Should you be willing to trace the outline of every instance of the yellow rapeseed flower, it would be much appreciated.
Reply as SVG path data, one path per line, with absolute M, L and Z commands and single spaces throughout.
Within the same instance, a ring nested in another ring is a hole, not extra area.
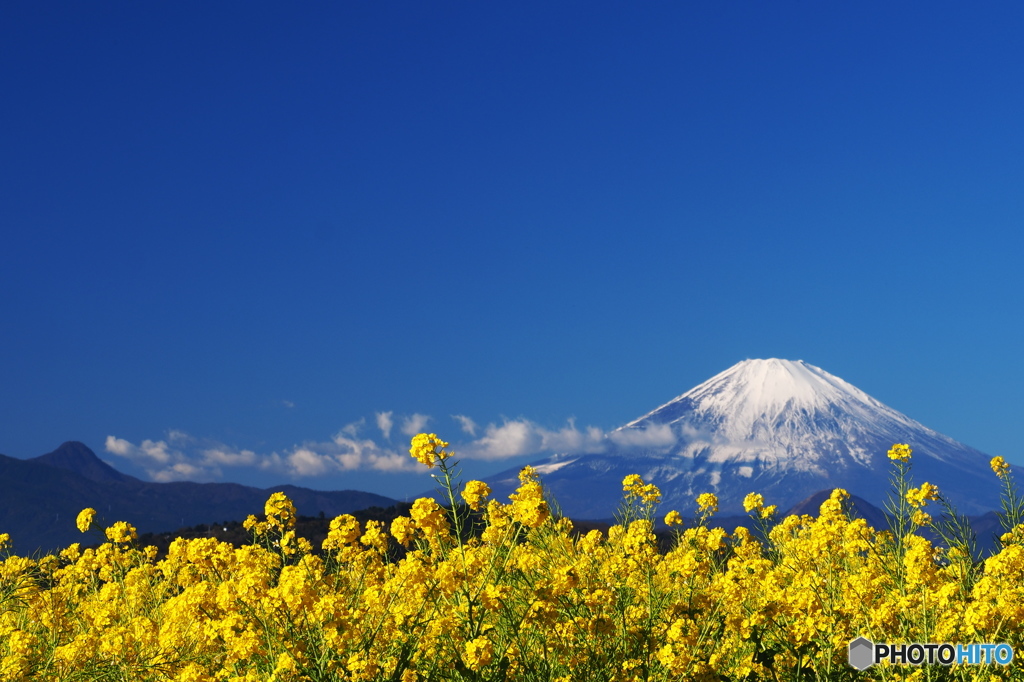
M 758 493 L 749 493 L 744 499 L 743 504 L 743 508 L 748 513 L 755 510 L 761 510 L 764 505 L 764 499 L 762 495 Z
M 344 514 L 336 517 L 330 522 L 327 537 L 322 544 L 323 549 L 327 550 L 334 549 L 336 550 L 356 542 L 362 533 L 359 521 L 353 516 L 349 514 Z
M 243 524 L 244 529 L 252 532 L 256 536 L 261 536 L 266 534 L 269 529 L 269 525 L 265 522 L 261 522 L 253 515 L 248 515 Z
M 379 552 L 383 553 L 387 551 L 388 545 L 388 537 L 384 530 L 384 522 L 373 520 L 369 520 L 366 524 L 366 528 L 364 533 L 360 538 L 360 542 L 366 546 L 375 549 Z
M 275 492 L 269 497 L 265 505 L 265 513 L 269 527 L 279 529 L 283 531 L 287 530 L 294 529 L 297 515 L 295 507 L 291 500 L 282 492 Z
M 526 466 L 520 471 L 519 478 L 521 484 L 515 493 L 509 496 L 512 502 L 511 511 L 512 518 L 526 526 L 535 528 L 541 526 L 551 513 L 543 496 L 543 489 L 540 483 L 537 471 L 532 466 Z
M 273 676 L 279 679 L 284 676 L 297 675 L 299 671 L 295 660 L 289 653 L 285 652 L 280 654 L 277 659 L 275 668 L 273 672 Z
M 993 471 L 998 477 L 1003 478 L 1007 477 L 1010 472 L 1010 466 L 1000 455 L 992 458 L 990 465 Z
M 465 644 L 463 658 L 467 667 L 473 671 L 477 671 L 491 662 L 493 658 L 493 645 L 487 637 L 481 636 Z
M 433 467 L 437 462 L 442 461 L 450 457 L 452 453 L 445 450 L 450 444 L 442 440 L 435 434 L 420 433 L 413 437 L 411 442 L 410 455 L 419 462 L 429 467 Z
M 6 549 L 10 544 L 10 535 L 6 533 L 2 533 L 0 536 L 0 550 Z
M 424 531 L 425 535 L 447 535 L 449 531 L 447 519 L 444 511 L 433 498 L 418 498 L 410 510 L 410 515 L 418 528 Z
M 473 480 L 467 482 L 461 494 L 471 509 L 475 511 L 480 509 L 482 501 L 492 492 L 487 484 L 481 481 Z
M 912 507 L 919 508 L 924 506 L 927 501 L 934 501 L 938 499 L 938 487 L 925 481 L 919 488 L 912 488 L 908 489 L 906 495 L 907 501 Z
M 96 514 L 96 510 L 92 508 L 86 508 L 80 512 L 76 520 L 76 525 L 80 532 L 84 533 L 89 529 L 92 524 Z
M 642 486 L 637 494 L 646 505 L 655 505 L 659 503 L 661 499 L 661 493 L 659 488 L 652 483 Z
M 711 493 L 702 493 L 697 498 L 697 504 L 700 512 L 706 512 L 715 513 L 718 509 L 718 500 L 717 496 Z
M 906 462 L 910 459 L 912 451 L 908 444 L 894 444 L 887 454 L 889 459 L 896 461 Z
M 489 584 L 480 594 L 481 602 L 486 609 L 493 611 L 497 610 L 502 607 L 503 602 L 511 593 L 511 587 L 504 585 L 499 585 Z
M 402 516 L 398 516 L 391 522 L 390 531 L 393 537 L 403 546 L 408 547 L 415 535 L 415 523 L 408 517 Z
M 127 543 L 137 538 L 137 531 L 133 526 L 123 521 L 118 521 L 113 526 L 109 527 L 105 530 L 106 537 L 111 541 L 115 543 Z
M 644 504 L 651 505 L 656 505 L 661 500 L 661 491 L 653 484 L 645 484 L 640 476 L 636 474 L 630 474 L 625 477 L 623 481 L 623 491 L 630 496 L 634 496 L 640 499 Z
M 678 511 L 672 510 L 664 517 L 664 521 L 666 525 L 671 526 L 682 525 L 683 521 L 681 516 Z

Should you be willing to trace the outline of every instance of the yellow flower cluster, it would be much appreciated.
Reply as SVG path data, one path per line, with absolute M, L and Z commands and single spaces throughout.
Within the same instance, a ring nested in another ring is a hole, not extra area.
M 110 527 L 106 529 L 105 534 L 108 539 L 114 543 L 127 543 L 137 538 L 137 533 L 135 528 L 131 525 L 122 521 L 118 521 Z
M 855 679 L 846 659 L 846 643 L 858 636 L 889 642 L 1005 642 L 1024 647 L 1024 526 L 1013 528 L 1000 552 L 979 563 L 957 546 L 945 549 L 912 532 L 896 538 L 844 513 L 845 491 L 835 490 L 814 515 L 788 516 L 759 537 L 742 526 L 730 533 L 702 522 L 719 504 L 710 492 L 696 499 L 703 520 L 684 530 L 679 512 L 669 512 L 664 521 L 676 528 L 673 546 L 661 549 L 650 516 L 581 534 L 549 511 L 537 471 L 526 468 L 509 505 L 490 498 L 484 484 L 467 483 L 462 494 L 483 531 L 478 537 L 457 532 L 466 508 L 421 498 L 386 531 L 381 523 L 342 515 L 333 520 L 319 554 L 294 534 L 295 506 L 278 492 L 267 501 L 265 521 L 251 520 L 254 542 L 238 548 L 211 538 L 175 541 L 159 562 L 154 548 L 138 548 L 132 526 L 117 522 L 105 531 L 108 541 L 96 548 L 72 547 L 35 559 L 0 553 L 0 680 L 115 680 L 216 682 L 496 680 L 607 681 Z M 873 679 L 1018 679 L 1014 668 L 882 668 Z M 921 507 L 939 492 L 926 484 L 906 490 L 917 528 L 925 523 Z M 637 476 L 624 480 L 625 495 L 653 505 L 657 493 Z M 743 506 L 758 521 L 770 507 L 754 492 Z M 85 509 L 76 525 L 89 530 L 96 512 Z M 399 560 L 392 551 L 395 540 L 409 548 Z M 426 442 L 437 464 L 437 443 Z
M 92 508 L 86 508 L 79 513 L 76 520 L 76 526 L 80 532 L 84 533 L 88 531 L 94 520 L 96 514 L 96 510 Z
M 921 508 L 929 501 L 933 501 L 938 500 L 938 488 L 930 483 L 926 482 L 917 488 L 911 488 L 907 491 L 906 496 L 908 503 L 915 508 Z
M 702 493 L 697 498 L 698 509 L 700 512 L 715 513 L 718 509 L 718 501 L 717 496 L 711 493 Z
M 528 527 L 535 528 L 543 524 L 549 517 L 550 513 L 546 502 L 543 497 L 543 491 L 536 471 L 533 467 L 527 466 L 522 469 L 519 475 L 520 487 L 510 498 L 513 502 L 511 511 L 513 519 Z
M 894 444 L 887 454 L 888 458 L 895 461 L 906 462 L 910 461 L 912 450 L 908 444 Z
M 417 434 L 412 440 L 410 451 L 410 455 L 419 462 L 429 467 L 433 467 L 437 463 L 450 457 L 453 454 L 444 449 L 449 446 L 449 443 L 442 440 L 435 434 Z
M 467 482 L 461 494 L 463 498 L 472 510 L 479 510 L 484 499 L 491 494 L 491 488 L 484 482 L 474 480 Z
M 636 474 L 630 474 L 625 477 L 623 481 L 623 491 L 629 496 L 636 497 L 643 505 L 655 505 L 659 503 L 661 499 L 661 493 L 657 486 L 653 484 L 645 484 L 640 476 Z
M 750 493 L 744 498 L 743 505 L 744 510 L 749 513 L 755 512 L 760 519 L 766 520 L 772 517 L 777 510 L 777 505 L 771 505 L 765 506 L 763 496 L 758 493 Z
M 297 517 L 296 510 L 293 503 L 284 493 L 278 492 L 272 494 L 265 505 L 265 515 L 267 519 L 267 524 L 270 529 L 277 529 L 283 531 L 288 531 L 295 527 Z
M 362 533 L 358 520 L 354 516 L 347 514 L 333 518 L 329 525 L 327 538 L 323 542 L 321 547 L 325 550 L 340 550 L 345 547 L 352 545 L 358 541 Z
M 764 505 L 764 499 L 762 495 L 758 493 L 750 493 L 744 498 L 743 505 L 744 510 L 749 513 L 749 512 L 762 509 Z
M 415 501 L 410 512 L 416 527 L 422 530 L 428 537 L 438 535 L 447 535 L 449 531 L 447 518 L 445 512 L 434 499 L 420 498 Z

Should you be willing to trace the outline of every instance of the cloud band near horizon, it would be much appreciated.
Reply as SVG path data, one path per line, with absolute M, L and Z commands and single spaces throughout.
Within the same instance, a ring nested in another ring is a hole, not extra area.
M 281 453 L 261 454 L 227 445 L 216 440 L 197 438 L 178 430 L 170 430 L 163 440 L 143 440 L 139 445 L 108 434 L 105 444 L 105 451 L 138 464 L 155 482 L 221 480 L 226 469 L 248 468 L 285 475 L 297 479 L 353 471 L 388 473 L 428 473 L 427 469 L 410 457 L 407 449 L 390 442 L 395 426 L 405 437 L 426 431 L 432 417 L 420 414 L 396 418 L 392 411 L 375 414 L 375 421 L 383 442 L 359 434 L 367 426 L 364 418 L 342 427 L 329 441 L 309 441 Z M 458 459 L 495 461 L 532 455 L 602 453 L 613 447 L 669 448 L 679 439 L 668 424 L 648 428 L 606 432 L 596 427 L 578 428 L 571 418 L 562 429 L 548 429 L 524 418 L 489 424 L 482 428 L 466 415 L 453 415 L 452 419 L 470 440 L 459 443 L 442 433 L 437 435 L 449 439 Z

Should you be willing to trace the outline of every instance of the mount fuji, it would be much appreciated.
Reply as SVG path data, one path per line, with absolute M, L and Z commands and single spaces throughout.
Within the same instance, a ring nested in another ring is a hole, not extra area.
M 999 507 L 1001 484 L 989 467 L 990 457 L 929 428 L 882 403 L 842 379 L 805 362 L 776 359 L 754 359 L 741 362 L 639 418 L 609 433 L 598 453 L 557 454 L 532 464 L 565 515 L 582 519 L 610 518 L 622 498 L 622 479 L 633 472 L 662 489 L 662 510 L 675 509 L 686 515 L 694 511 L 696 495 L 709 491 L 718 495 L 721 514 L 742 514 L 742 500 L 747 493 L 758 492 L 783 512 L 818 491 L 840 487 L 880 507 L 888 495 L 892 464 L 886 453 L 894 443 L 909 443 L 912 449 L 912 475 L 915 486 L 927 480 L 939 487 L 941 494 L 963 514 L 981 514 Z M 517 470 L 509 470 L 486 479 L 498 497 L 509 494 L 518 486 Z M 1024 469 L 1012 467 L 1018 478 Z

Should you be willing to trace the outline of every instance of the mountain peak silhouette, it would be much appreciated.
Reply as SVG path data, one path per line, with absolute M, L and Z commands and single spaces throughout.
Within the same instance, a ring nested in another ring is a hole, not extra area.
M 69 441 L 62 444 L 52 452 L 28 460 L 48 466 L 73 472 L 89 480 L 100 482 L 140 482 L 135 478 L 120 472 L 101 460 L 90 448 L 80 441 Z

